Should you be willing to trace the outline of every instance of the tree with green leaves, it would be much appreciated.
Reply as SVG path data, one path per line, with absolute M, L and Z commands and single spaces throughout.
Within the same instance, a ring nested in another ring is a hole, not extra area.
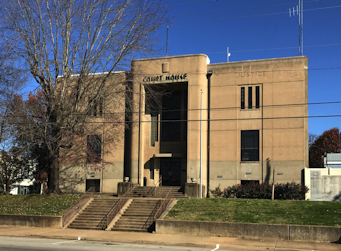
M 324 165 L 324 155 L 327 153 L 337 153 L 341 152 L 341 134 L 338 128 L 333 128 L 324 132 L 309 144 L 309 167 L 323 167 Z

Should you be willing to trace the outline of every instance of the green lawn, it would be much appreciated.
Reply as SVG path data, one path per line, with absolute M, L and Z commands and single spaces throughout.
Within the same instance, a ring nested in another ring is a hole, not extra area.
M 7 214 L 30 215 L 62 215 L 64 211 L 76 202 L 80 197 L 80 195 L 51 195 L 47 196 L 35 195 L 0 195 L 0 214 Z
M 259 223 L 276 224 L 318 225 L 333 226 L 341 226 L 341 202 L 323 202 L 307 201 L 261 200 L 239 199 L 180 199 L 166 217 L 166 219 L 179 220 L 204 221 L 229 222 Z

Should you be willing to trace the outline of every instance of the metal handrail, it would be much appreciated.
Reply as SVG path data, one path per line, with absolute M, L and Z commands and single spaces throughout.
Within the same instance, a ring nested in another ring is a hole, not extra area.
M 119 200 L 110 210 L 107 214 L 103 219 L 100 224 L 103 222 L 104 223 L 106 223 L 105 228 L 106 229 L 109 225 L 110 223 L 115 217 L 127 202 L 132 196 L 132 193 L 133 187 L 130 187 L 126 192 Z
M 162 186 L 162 176 L 161 174 L 159 180 L 156 184 L 155 182 L 154 191 L 154 197 L 156 197 L 157 188 L 161 186 Z
M 154 217 L 154 221 L 159 218 L 166 209 L 170 203 L 174 198 L 173 188 L 171 188 L 166 197 L 160 206 L 157 212 L 155 213 Z
M 94 195 L 91 193 L 95 192 L 95 187 L 91 187 L 78 199 L 79 200 L 75 203 L 63 213 L 62 218 L 62 227 L 63 227 L 77 214 L 92 197 Z
M 147 226 L 150 221 L 154 221 L 154 216 L 158 209 L 158 207 L 160 203 L 161 200 L 158 200 L 158 202 L 149 216 L 147 220 L 143 226 L 142 229 L 146 228 L 144 227 Z

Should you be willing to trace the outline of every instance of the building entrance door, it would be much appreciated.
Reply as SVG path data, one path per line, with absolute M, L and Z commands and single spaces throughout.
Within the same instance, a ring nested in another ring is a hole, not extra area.
M 162 186 L 181 186 L 181 159 L 179 158 L 161 158 L 160 161 L 160 172 L 162 176 Z

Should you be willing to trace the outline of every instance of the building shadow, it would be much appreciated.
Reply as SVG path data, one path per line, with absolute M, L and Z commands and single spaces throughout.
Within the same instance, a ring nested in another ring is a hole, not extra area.
M 338 195 L 334 196 L 333 201 L 341 201 L 341 191 Z M 341 237 L 340 236 L 340 238 L 341 238 Z
M 270 179 L 271 171 L 271 162 L 270 158 L 267 158 L 266 161 L 266 171 L 265 182 L 268 183 L 269 183 Z

